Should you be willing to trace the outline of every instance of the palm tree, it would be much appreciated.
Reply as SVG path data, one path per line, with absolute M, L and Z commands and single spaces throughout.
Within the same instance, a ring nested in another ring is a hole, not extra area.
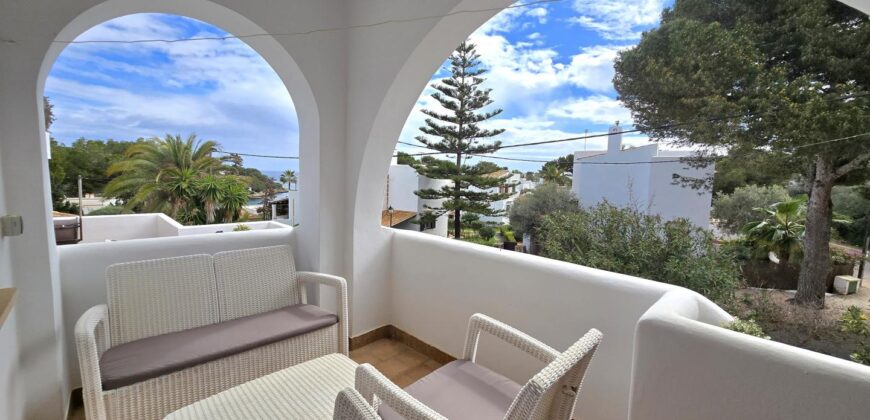
M 541 172 L 541 176 L 544 181 L 554 183 L 558 185 L 567 185 L 568 179 L 557 165 L 551 165 L 547 164 L 542 167 Z
M 806 198 L 797 198 L 773 204 L 766 208 L 755 208 L 754 210 L 762 214 L 764 218 L 744 226 L 743 231 L 747 236 L 747 238 L 755 243 L 757 249 L 765 253 L 773 252 L 783 262 L 787 264 L 792 257 L 799 257 L 802 252 L 802 243 L 805 233 L 806 209 Z
M 195 184 L 196 194 L 203 204 L 206 224 L 210 224 L 214 223 L 215 219 L 216 208 L 219 202 L 223 199 L 225 190 L 224 182 L 219 178 L 211 174 L 196 179 Z
M 185 139 L 167 134 L 165 138 L 153 138 L 146 142 L 136 144 L 127 149 L 123 160 L 110 166 L 107 172 L 108 176 L 119 175 L 106 184 L 105 193 L 109 197 L 128 196 L 133 197 L 126 204 L 128 208 L 139 207 L 146 211 L 154 211 L 163 212 L 174 218 L 193 201 L 196 192 L 194 186 L 195 180 L 221 167 L 221 162 L 212 156 L 218 149 L 218 144 L 213 141 L 198 141 L 193 133 Z
M 297 176 L 295 171 L 287 169 L 280 176 L 280 182 L 287 184 L 288 191 L 290 189 L 290 185 L 293 184 L 295 185 L 297 181 Z
M 234 177 L 225 177 L 222 181 L 222 196 L 219 204 L 223 217 L 223 221 L 228 223 L 237 220 L 241 211 L 248 202 L 249 192 L 246 184 L 239 179 Z

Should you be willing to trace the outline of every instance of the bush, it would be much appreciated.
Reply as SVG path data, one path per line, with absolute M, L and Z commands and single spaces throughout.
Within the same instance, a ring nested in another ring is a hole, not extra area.
M 868 317 L 861 309 L 856 306 L 852 305 L 842 314 L 840 321 L 840 328 L 842 332 L 846 332 L 858 335 L 867 335 L 870 330 L 867 323 Z
M 605 202 L 591 208 L 569 213 L 561 212 L 544 217 L 538 230 L 542 256 L 615 272 L 641 277 L 689 288 L 717 301 L 728 301 L 739 281 L 740 272 L 735 256 L 726 248 L 714 246 L 712 235 L 706 230 L 696 227 L 684 219 L 666 222 L 657 216 L 646 215 L 635 209 L 622 209 Z
M 516 199 L 509 213 L 510 223 L 514 231 L 521 233 L 533 233 L 541 218 L 549 214 L 560 211 L 578 211 L 579 203 L 573 192 L 566 188 L 552 183 L 546 183 L 537 187 L 529 193 L 523 195 Z
M 233 230 L 234 232 L 243 231 L 250 231 L 251 229 L 251 227 L 247 225 L 243 224 L 238 224 Z
M 122 206 L 112 205 L 101 207 L 88 213 L 88 216 L 113 215 L 129 214 L 133 214 L 134 212 Z
M 735 318 L 734 320 L 723 325 L 723 328 L 753 336 L 765 339 L 770 340 L 770 336 L 766 335 L 761 326 L 754 320 L 743 320 L 739 318 Z
M 774 203 L 786 201 L 790 199 L 788 191 L 785 187 L 778 185 L 765 186 L 750 185 L 736 188 L 732 194 L 723 194 L 714 199 L 711 216 L 719 220 L 719 226 L 723 231 L 734 234 L 738 233 L 745 225 L 757 219 L 759 215 L 752 209 L 767 207 Z
M 850 353 L 850 358 L 852 361 L 866 365 L 870 365 L 870 345 L 866 342 L 860 342 L 857 346 L 854 352 Z
M 516 242 L 516 239 L 510 225 L 504 225 L 499 228 L 499 229 L 504 241 L 509 242 Z
M 488 241 L 494 237 L 496 232 L 494 228 L 490 226 L 482 226 L 478 231 L 478 235 L 479 233 L 480 237 L 487 241 Z
M 870 223 L 870 217 L 868 217 L 868 209 L 870 209 L 870 200 L 868 197 L 870 190 L 867 186 L 835 186 L 832 195 L 832 200 L 834 212 L 848 217 L 853 220 L 853 223 L 845 224 L 835 224 L 834 227 L 838 236 L 848 243 L 857 246 L 863 245 L 867 224 Z

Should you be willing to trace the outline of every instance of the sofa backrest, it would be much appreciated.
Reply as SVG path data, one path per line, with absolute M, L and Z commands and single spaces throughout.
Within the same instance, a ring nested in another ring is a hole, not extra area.
M 114 347 L 121 344 L 143 338 L 182 330 L 215 323 L 220 321 L 217 293 L 213 260 L 210 255 L 192 255 L 178 257 L 122 263 L 109 266 L 106 270 L 110 332 L 110 346 Z
M 291 247 L 287 245 L 276 246 L 221 252 L 214 255 L 214 262 L 221 321 L 225 321 L 276 309 L 301 302 L 294 261 Z

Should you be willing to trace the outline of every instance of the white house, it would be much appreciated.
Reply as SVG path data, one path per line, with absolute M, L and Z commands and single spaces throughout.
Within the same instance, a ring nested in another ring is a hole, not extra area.
M 515 199 L 526 189 L 533 189 L 535 185 L 533 182 L 525 179 L 522 174 L 512 173 L 505 168 L 487 175 L 488 177 L 499 178 L 504 182 L 499 186 L 484 190 L 471 187 L 472 191 L 485 191 L 491 193 L 505 193 L 510 194 L 507 198 L 490 203 L 490 209 L 502 212 L 502 216 L 481 216 L 481 220 L 485 222 L 491 222 L 499 224 L 509 224 L 509 219 L 508 214 Z
M 685 218 L 700 227 L 709 227 L 712 192 L 708 189 L 694 189 L 674 181 L 674 174 L 690 178 L 705 178 L 713 175 L 714 164 L 701 168 L 694 168 L 679 160 L 692 152 L 659 150 L 658 143 L 637 147 L 623 148 L 621 128 L 616 124 L 609 131 L 607 151 L 584 151 L 575 153 L 572 187 L 582 206 L 592 206 L 605 200 L 619 207 L 634 206 L 650 214 L 657 214 L 666 220 Z
M 444 200 L 423 200 L 413 192 L 422 189 L 438 189 L 451 183 L 447 180 L 433 179 L 421 175 L 411 166 L 397 164 L 395 157 L 389 168 L 386 192 L 381 217 L 381 225 L 401 229 L 412 230 L 446 237 L 448 229 L 448 215 L 444 214 L 436 218 L 434 223 L 420 220 L 418 216 L 425 214 L 429 208 L 439 207 Z

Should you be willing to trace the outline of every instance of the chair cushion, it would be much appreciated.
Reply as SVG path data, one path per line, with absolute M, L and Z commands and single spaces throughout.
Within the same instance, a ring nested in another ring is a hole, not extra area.
M 177 371 L 317 330 L 338 323 L 338 317 L 314 305 L 298 304 L 267 312 L 219 323 L 141 339 L 110 348 L 101 356 L 100 363 L 103 390 L 111 390 Z
M 405 388 L 408 393 L 440 414 L 452 420 L 461 419 L 474 419 L 478 420 L 503 419 L 513 401 L 522 389 L 520 385 L 505 377 L 482 366 L 466 360 L 457 360 L 442 367 Z M 384 420 L 403 419 L 396 412 L 385 406 L 380 406 L 379 413 Z

